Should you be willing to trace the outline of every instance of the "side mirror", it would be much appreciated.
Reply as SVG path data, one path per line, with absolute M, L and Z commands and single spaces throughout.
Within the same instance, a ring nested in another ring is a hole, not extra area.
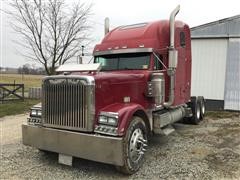
M 177 68 L 178 60 L 178 51 L 174 49 L 170 49 L 172 50 L 169 50 L 169 68 Z

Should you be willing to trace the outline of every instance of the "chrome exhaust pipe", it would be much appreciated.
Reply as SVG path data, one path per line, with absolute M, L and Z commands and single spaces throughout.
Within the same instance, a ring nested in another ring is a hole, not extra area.
M 110 26 L 109 19 L 107 16 L 104 21 L 104 31 L 105 35 L 109 32 Z
M 175 17 L 178 13 L 180 10 L 180 5 L 179 5 L 171 12 L 169 22 L 170 20 L 170 47 L 168 48 L 172 49 L 171 48 L 175 49 L 174 43 L 175 27 Z
M 180 5 L 179 5 L 171 12 L 169 21 L 170 25 L 170 38 L 169 55 L 169 66 L 167 72 L 167 73 L 170 78 L 169 95 L 169 97 L 168 101 L 163 103 L 163 106 L 167 108 L 171 106 L 173 104 L 174 100 L 175 79 L 175 72 L 177 65 L 178 52 L 177 51 L 174 44 L 175 44 L 174 40 L 175 36 L 175 17 L 178 13 L 180 9 Z

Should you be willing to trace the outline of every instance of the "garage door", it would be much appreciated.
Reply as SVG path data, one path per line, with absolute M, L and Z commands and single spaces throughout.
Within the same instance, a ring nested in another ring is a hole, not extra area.
M 219 100 L 224 100 L 225 73 L 226 69 L 226 60 L 228 43 L 228 39 L 192 39 L 192 83 L 191 92 L 192 96 L 196 96 L 203 95 L 206 99 Z

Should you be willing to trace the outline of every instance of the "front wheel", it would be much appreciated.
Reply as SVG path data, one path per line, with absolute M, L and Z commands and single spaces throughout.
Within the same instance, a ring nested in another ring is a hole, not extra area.
M 145 124 L 143 120 L 139 117 L 134 116 L 130 124 L 126 134 L 124 138 L 123 147 L 124 157 L 124 165 L 120 167 L 117 167 L 118 170 L 126 174 L 132 174 L 138 171 L 141 166 L 143 165 L 144 159 L 144 155 L 146 150 L 147 144 L 147 129 Z

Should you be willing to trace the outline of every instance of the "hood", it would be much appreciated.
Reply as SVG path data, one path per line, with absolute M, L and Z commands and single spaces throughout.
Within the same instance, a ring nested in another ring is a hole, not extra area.
M 94 76 L 96 83 L 96 84 L 101 83 L 116 84 L 123 83 L 125 84 L 131 82 L 145 81 L 148 79 L 148 75 L 149 73 L 144 72 L 136 70 L 132 71 L 118 71 L 100 72 L 94 75 Z
M 144 107 L 148 107 L 148 101 L 147 103 L 145 95 L 147 88 L 147 83 L 149 79 L 150 73 L 151 72 L 145 71 L 133 70 L 135 71 L 122 71 L 100 72 L 94 75 L 96 87 L 95 88 L 95 99 L 96 109 L 99 110 L 109 105 L 111 105 L 115 103 L 124 103 L 124 97 L 129 97 L 131 103 L 136 103 L 140 104 Z

